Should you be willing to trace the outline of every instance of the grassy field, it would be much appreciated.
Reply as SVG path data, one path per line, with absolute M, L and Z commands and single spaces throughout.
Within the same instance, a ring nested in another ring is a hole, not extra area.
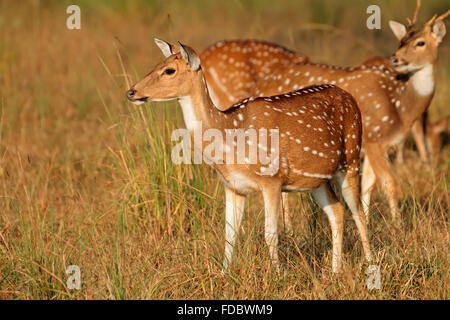
M 217 40 L 235 38 L 257 38 L 277 42 L 308 55 L 315 61 L 344 65 L 357 64 L 375 55 L 386 56 L 394 52 L 398 45 L 386 23 L 390 18 L 404 23 L 414 10 L 415 1 L 258 0 L 202 1 L 0 1 L 0 299 L 450 299 L 449 262 L 449 194 L 450 148 L 446 146 L 434 164 L 421 164 L 413 148 L 407 149 L 405 166 L 395 166 L 402 197 L 403 226 L 397 230 L 391 222 L 386 200 L 378 188 L 375 194 L 370 234 L 376 257 L 374 264 L 381 267 L 381 289 L 369 291 L 366 286 L 367 275 L 355 226 L 348 213 L 344 241 L 344 273 L 337 277 L 331 274 L 331 234 L 326 217 L 311 201 L 308 194 L 290 196 L 295 236 L 281 238 L 280 251 L 283 267 L 279 275 L 272 269 L 263 235 L 263 206 L 260 194 L 248 198 L 244 228 L 236 247 L 236 259 L 228 275 L 221 276 L 224 239 L 224 197 L 222 184 L 207 166 L 174 165 L 170 159 L 172 129 L 184 126 L 177 103 L 154 103 L 138 108 L 125 101 L 125 90 L 163 58 L 152 37 L 189 44 L 199 51 Z M 450 39 L 448 35 L 440 49 L 438 88 L 430 110 L 432 120 L 448 115 L 450 76 Z M 372 31 L 365 27 L 367 5 L 377 3 L 382 7 L 382 30 Z M 67 30 L 66 6 L 75 2 L 81 6 L 81 30 Z M 421 21 L 449 9 L 448 1 L 426 0 L 421 13 Z M 82 290 L 67 289 L 65 268 L 74 264 L 81 268 Z

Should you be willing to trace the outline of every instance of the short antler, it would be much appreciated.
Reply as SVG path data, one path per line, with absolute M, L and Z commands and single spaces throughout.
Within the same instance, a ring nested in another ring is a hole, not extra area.
M 450 15 L 450 10 L 446 10 L 448 11 L 446 12 L 437 18 L 436 18 L 435 22 L 441 21 L 445 19 L 446 17 Z
M 418 17 L 421 5 L 421 0 L 417 0 L 417 3 L 414 15 L 412 20 L 411 21 L 408 17 L 407 19 L 408 23 L 408 27 L 413 27 L 417 22 Z
M 436 23 L 443 20 L 448 16 L 450 15 L 450 10 L 446 10 L 448 11 L 446 12 L 440 16 L 439 17 L 436 13 L 426 24 L 426 26 L 430 27 L 434 25 Z

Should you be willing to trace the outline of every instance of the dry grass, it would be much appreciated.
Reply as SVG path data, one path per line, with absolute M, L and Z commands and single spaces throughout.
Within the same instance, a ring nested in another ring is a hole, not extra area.
M 249 198 L 244 224 L 245 234 L 241 234 L 237 245 L 235 262 L 227 276 L 220 275 L 224 236 L 224 206 L 223 189 L 214 173 L 205 166 L 174 166 L 170 160 L 170 134 L 175 127 L 183 126 L 179 108 L 173 103 L 149 104 L 139 110 L 125 101 L 126 82 L 134 82 L 163 57 L 151 40 L 155 36 L 170 40 L 180 40 L 198 49 L 224 38 L 262 38 L 281 43 L 313 57 L 317 61 L 349 65 L 358 63 L 373 55 L 389 55 L 397 46 L 386 25 L 389 18 L 405 21 L 408 1 L 379 1 L 383 9 L 383 31 L 365 29 L 365 8 L 374 1 L 276 1 L 238 1 L 79 1 L 82 11 L 82 30 L 73 32 L 65 28 L 65 7 L 73 2 L 55 1 L 19 3 L 0 1 L 0 299 L 302 299 L 449 299 L 449 182 L 450 148 L 446 148 L 434 165 L 419 164 L 416 152 L 409 150 L 406 165 L 396 168 L 402 191 L 404 227 L 396 230 L 391 223 L 385 199 L 377 191 L 370 229 L 371 239 L 382 274 L 382 290 L 368 291 L 360 244 L 351 217 L 347 217 L 345 240 L 345 273 L 338 277 L 331 274 L 330 232 L 325 216 L 303 195 L 291 197 L 295 236 L 282 238 L 280 252 L 284 266 L 281 275 L 272 270 L 263 237 L 262 200 L 256 195 Z M 442 44 L 438 90 L 431 109 L 432 119 L 446 114 L 450 76 L 449 39 Z M 67 289 L 65 269 L 70 264 L 80 265 L 83 284 L 80 291 Z M 447 9 L 445 1 L 430 0 L 422 10 L 422 18 Z M 188 181 L 189 170 L 193 171 L 193 181 Z

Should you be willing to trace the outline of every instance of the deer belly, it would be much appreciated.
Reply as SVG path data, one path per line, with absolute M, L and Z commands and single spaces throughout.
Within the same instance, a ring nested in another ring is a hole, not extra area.
M 290 178 L 288 182 L 282 186 L 282 191 L 287 192 L 299 191 L 299 192 L 312 190 L 317 188 L 331 179 L 331 175 L 330 177 L 321 176 L 319 177 L 314 177 L 302 176 L 302 179 L 298 179 L 298 177 L 295 177 L 295 179 Z
M 308 192 L 314 189 L 315 188 L 303 188 L 293 185 L 284 185 L 286 186 L 282 186 L 282 188 L 281 188 L 283 192 Z
M 240 194 L 249 194 L 258 190 L 259 190 L 257 183 L 249 177 L 242 173 L 234 172 L 230 172 L 222 174 L 219 170 L 218 172 L 219 176 L 225 185 L 225 186 L 234 191 Z

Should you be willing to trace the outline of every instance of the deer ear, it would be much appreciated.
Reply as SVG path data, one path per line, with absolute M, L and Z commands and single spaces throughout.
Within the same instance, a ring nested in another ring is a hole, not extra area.
M 446 29 L 445 24 L 443 21 L 439 21 L 435 23 L 432 28 L 432 35 L 436 40 L 438 44 L 441 43 L 446 33 Z
M 163 40 L 156 38 L 154 38 L 154 40 L 157 46 L 159 47 L 163 54 L 166 58 L 174 54 L 173 47 L 171 44 Z
M 193 49 L 187 46 L 182 45 L 179 41 L 180 51 L 181 55 L 184 61 L 195 71 L 197 71 L 200 67 L 200 59 Z
M 392 21 L 389 21 L 389 25 L 394 34 L 397 38 L 399 40 L 403 39 L 407 32 L 406 27 L 402 24 L 398 22 L 394 21 L 390 20 Z

